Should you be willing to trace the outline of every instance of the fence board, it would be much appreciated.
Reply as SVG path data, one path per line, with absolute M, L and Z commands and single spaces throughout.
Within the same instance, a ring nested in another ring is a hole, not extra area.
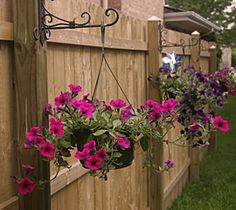
M 0 110 L 1 114 L 0 123 L 0 163 L 1 167 L 0 180 L 0 205 L 5 201 L 11 198 L 15 195 L 15 185 L 14 181 L 9 177 L 16 174 L 17 163 L 16 165 L 16 137 L 15 132 L 16 128 L 15 121 L 15 96 L 13 86 L 13 52 L 12 45 L 10 45 L 6 42 L 0 41 L 0 105 L 1 103 Z

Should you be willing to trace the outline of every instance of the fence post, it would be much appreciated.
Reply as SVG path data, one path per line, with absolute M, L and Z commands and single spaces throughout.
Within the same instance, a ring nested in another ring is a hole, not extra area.
M 200 68 L 200 33 L 196 31 L 194 31 L 191 35 L 190 45 L 192 43 L 196 43 L 196 39 L 198 42 L 198 44 L 196 45 L 191 46 L 191 65 L 197 70 L 201 69 Z M 199 147 L 191 148 L 191 146 L 189 150 L 191 163 L 190 168 L 190 179 L 194 180 L 199 178 L 199 173 L 200 155 L 200 149 Z
M 159 18 L 155 17 L 151 17 L 148 21 L 148 69 L 147 71 L 148 75 L 146 76 L 156 78 L 159 74 L 161 55 L 159 47 L 160 43 L 160 33 L 159 33 L 161 22 Z M 152 171 L 150 171 L 150 196 L 149 201 L 150 209 L 153 210 L 163 210 L 163 198 L 164 188 L 163 177 L 163 173 L 158 174 Z M 153 152 L 155 161 L 158 165 L 162 165 L 163 163 L 163 144 L 161 143 L 156 143 L 154 146 Z M 148 83 L 147 86 L 147 94 L 148 98 L 156 100 L 160 102 L 161 100 L 160 90 L 157 89 L 152 86 L 152 84 Z
M 194 31 L 191 35 L 190 45 L 191 44 L 196 43 L 196 40 L 198 44 L 191 46 L 191 65 L 197 70 L 201 69 L 200 68 L 200 33 L 198 31 Z
M 217 56 L 216 43 L 214 42 L 210 42 L 209 45 L 209 51 L 210 55 L 209 64 L 209 73 L 214 73 L 217 69 Z M 209 140 L 210 144 L 209 148 L 210 150 L 214 150 L 217 146 L 216 136 L 216 132 L 214 132 L 210 134 L 210 136 Z
M 41 125 L 47 126 L 47 120 L 43 112 L 43 106 L 48 99 L 46 53 L 46 46 L 42 47 L 39 42 L 35 42 L 33 35 L 33 29 L 39 24 L 37 19 L 38 15 L 37 0 L 13 0 L 14 39 L 14 50 L 15 68 L 14 77 L 16 96 L 16 126 L 17 138 L 19 142 L 18 154 L 22 154 L 17 157 L 20 168 L 21 162 L 28 164 L 33 164 L 35 168 L 34 171 L 40 179 L 48 179 L 50 176 L 49 163 L 41 163 L 38 153 L 35 154 L 32 152 L 23 150 L 23 144 L 25 140 L 25 134 L 32 126 Z M 34 193 L 20 198 L 20 210 L 50 210 L 50 188 L 49 183 L 44 191 L 40 191 L 35 189 Z

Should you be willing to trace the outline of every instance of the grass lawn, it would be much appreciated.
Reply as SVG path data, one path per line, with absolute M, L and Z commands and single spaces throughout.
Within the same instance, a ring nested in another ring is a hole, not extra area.
M 182 195 L 174 202 L 172 208 L 169 210 L 236 210 L 236 97 L 229 99 L 228 103 L 223 110 L 221 110 L 218 114 L 229 120 L 230 132 L 225 134 L 223 133 L 218 133 L 217 137 L 218 145 L 216 150 L 206 154 L 201 164 L 200 173 L 200 180 L 198 181 L 190 182 L 185 188 Z

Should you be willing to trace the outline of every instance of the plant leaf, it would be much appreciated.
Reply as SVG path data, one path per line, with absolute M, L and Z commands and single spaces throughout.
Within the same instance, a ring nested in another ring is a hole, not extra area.
M 113 129 L 115 129 L 115 128 L 120 126 L 121 124 L 122 126 L 122 122 L 121 121 L 117 119 L 118 120 L 114 120 L 113 123 Z
M 143 136 L 140 140 L 140 144 L 143 150 L 143 151 L 147 151 L 149 146 L 148 142 L 149 140 L 150 139 L 146 136 Z
M 122 156 L 122 154 L 117 152 L 112 155 L 114 158 L 118 158 Z
M 92 134 L 95 136 L 99 136 L 105 133 L 106 131 L 107 133 L 107 130 L 101 129 L 102 130 L 98 130 L 94 133 Z

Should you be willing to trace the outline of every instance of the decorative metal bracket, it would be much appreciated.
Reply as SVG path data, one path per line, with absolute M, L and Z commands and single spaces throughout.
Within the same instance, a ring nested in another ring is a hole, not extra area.
M 209 47 L 208 46 L 206 47 L 202 41 L 201 39 L 200 44 L 200 51 L 203 52 L 208 52 L 209 51 Z
M 110 23 L 91 24 L 91 16 L 88 12 L 84 12 L 79 16 L 84 20 L 81 24 L 76 22 L 77 17 L 72 20 L 66 20 L 55 15 L 51 13 L 46 9 L 45 4 L 45 0 L 38 0 L 38 28 L 34 28 L 34 36 L 36 40 L 40 40 L 41 45 L 42 45 L 50 38 L 51 34 L 51 30 L 66 29 L 87 28 L 103 27 L 103 28 L 111 26 L 117 23 L 119 19 L 119 15 L 117 11 L 114 9 L 110 8 L 105 11 L 105 14 L 108 18 L 112 12 L 116 16 L 114 21 Z M 61 21 L 55 23 L 54 20 L 59 21 Z M 55 0 L 50 0 L 53 1 Z
M 199 44 L 199 40 L 195 38 L 192 38 L 192 44 L 186 44 L 184 39 L 180 39 L 179 42 L 180 43 L 174 43 L 167 40 L 166 37 L 168 32 L 167 29 L 165 29 L 163 25 L 160 25 L 160 30 L 159 28 L 160 34 L 160 47 L 159 49 L 161 54 L 164 47 L 165 49 L 166 47 L 171 48 L 182 47 L 183 53 L 184 55 L 185 53 L 185 48 L 188 47 L 195 46 Z

